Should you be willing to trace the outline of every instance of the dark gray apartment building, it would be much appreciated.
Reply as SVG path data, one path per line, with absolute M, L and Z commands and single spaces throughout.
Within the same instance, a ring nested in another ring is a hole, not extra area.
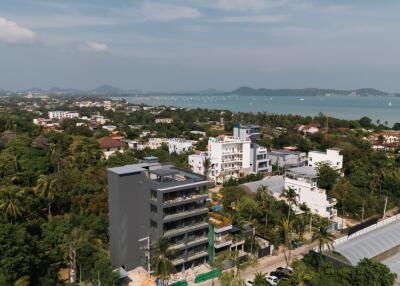
M 161 236 L 169 239 L 174 256 L 172 261 L 178 271 L 206 262 L 208 255 L 208 244 L 209 218 L 206 203 L 208 196 L 208 182 L 203 176 L 177 168 L 172 165 L 162 165 L 156 162 L 155 158 L 148 158 L 144 163 L 112 168 L 108 169 L 109 191 L 109 202 L 110 240 L 111 258 L 113 266 L 124 266 L 127 271 L 139 266 L 146 266 L 147 261 L 146 250 L 147 243 L 146 238 L 150 236 L 150 242 L 154 244 Z

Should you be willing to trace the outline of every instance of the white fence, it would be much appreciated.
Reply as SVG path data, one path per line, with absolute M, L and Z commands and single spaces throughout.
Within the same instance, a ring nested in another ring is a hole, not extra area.
M 333 244 L 334 247 L 345 242 L 349 240 L 357 237 L 384 226 L 398 220 L 400 220 L 400 214 L 393 216 L 383 220 L 375 224 L 360 230 L 350 235 L 347 235 L 339 238 L 334 241 Z M 316 248 L 315 246 L 314 251 L 318 251 L 318 250 L 317 246 Z M 325 246 L 323 250 L 327 250 Z

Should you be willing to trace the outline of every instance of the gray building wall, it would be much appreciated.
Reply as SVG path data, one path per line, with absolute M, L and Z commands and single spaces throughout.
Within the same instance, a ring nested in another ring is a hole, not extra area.
M 145 265 L 146 261 L 145 252 L 146 242 L 138 242 L 138 240 L 149 235 L 149 217 L 150 207 L 149 202 L 150 198 L 150 194 L 144 174 L 141 172 L 123 175 L 119 175 L 110 171 L 108 172 L 109 190 L 109 210 L 110 232 L 110 240 L 111 260 L 113 265 L 125 266 L 128 270 L 136 267 Z

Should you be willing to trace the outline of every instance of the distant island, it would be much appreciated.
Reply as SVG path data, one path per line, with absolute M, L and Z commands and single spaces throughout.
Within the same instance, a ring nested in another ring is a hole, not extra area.
M 153 95 L 160 96 L 177 95 L 198 96 L 202 95 L 219 96 L 235 95 L 248 96 L 296 96 L 329 96 L 333 95 L 340 96 L 400 96 L 400 93 L 391 93 L 372 88 L 362 88 L 350 90 L 313 88 L 292 89 L 288 88 L 280 89 L 255 88 L 243 86 L 231 91 L 223 91 L 212 88 L 208 88 L 200 91 L 176 91 L 172 92 L 148 91 L 144 91 L 136 89 L 124 90 L 114 86 L 106 84 L 104 84 L 92 90 L 85 90 L 70 88 L 53 87 L 47 90 L 45 89 L 34 87 L 29 89 L 17 91 L 11 91 L 0 89 L 0 95 L 23 95 L 30 93 L 37 95 L 90 95 L 115 97 L 124 96 L 128 97 L 131 96 Z

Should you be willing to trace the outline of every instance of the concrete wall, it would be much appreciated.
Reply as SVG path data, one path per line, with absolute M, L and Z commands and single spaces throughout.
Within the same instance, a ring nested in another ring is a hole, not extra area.
M 138 240 L 149 235 L 149 207 L 150 193 L 144 177 L 144 173 L 136 173 L 125 175 L 121 175 L 108 171 L 109 189 L 109 213 L 110 237 L 111 263 L 116 267 L 124 265 L 128 271 L 138 266 L 145 266 L 146 260 L 144 247 L 146 246 L 146 242 L 138 242 Z

